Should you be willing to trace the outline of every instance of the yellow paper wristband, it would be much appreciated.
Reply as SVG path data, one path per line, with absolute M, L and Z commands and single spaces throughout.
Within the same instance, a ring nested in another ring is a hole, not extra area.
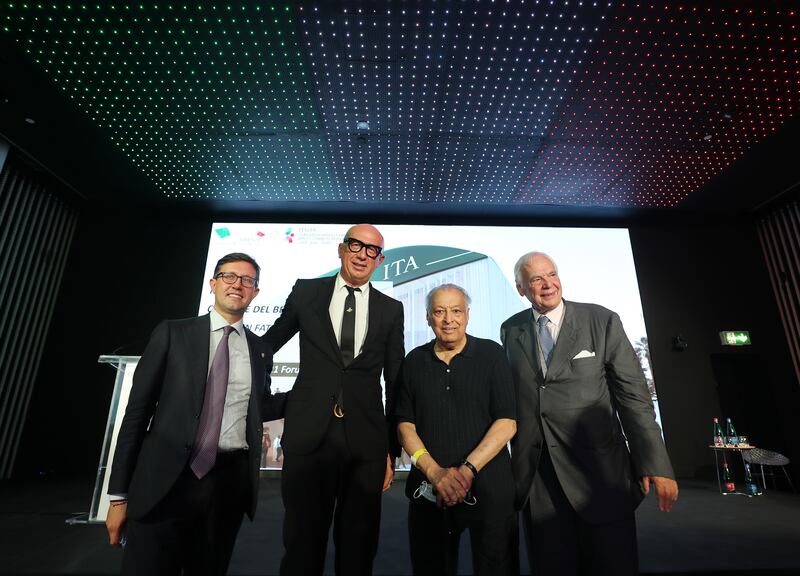
M 417 467 L 417 464 L 418 458 L 425 454 L 429 454 L 429 453 L 426 449 L 422 448 L 418 450 L 412 455 L 411 460 L 413 466 Z

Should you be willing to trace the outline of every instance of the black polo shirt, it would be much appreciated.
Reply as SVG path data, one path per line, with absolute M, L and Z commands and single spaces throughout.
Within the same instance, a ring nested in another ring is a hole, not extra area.
M 413 423 L 426 448 L 439 465 L 445 467 L 458 466 L 480 442 L 495 421 L 502 418 L 516 419 L 515 396 L 511 372 L 504 349 L 494 341 L 467 335 L 467 342 L 464 349 L 446 364 L 435 355 L 433 341 L 412 350 L 405 359 L 398 382 L 395 410 L 396 421 Z M 473 489 L 480 509 L 506 514 L 513 509 L 514 486 L 509 453 L 504 447 L 480 472 Z M 408 477 L 406 493 L 409 497 L 424 478 L 423 474 L 414 467 Z

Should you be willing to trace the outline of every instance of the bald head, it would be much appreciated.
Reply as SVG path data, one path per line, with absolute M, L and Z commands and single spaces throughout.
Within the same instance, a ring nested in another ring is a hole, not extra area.
M 338 247 L 338 252 L 341 263 L 340 274 L 347 284 L 354 287 L 360 287 L 368 282 L 372 274 L 383 261 L 384 257 L 382 251 L 384 244 L 384 238 L 377 228 L 369 224 L 359 224 L 349 228 L 343 240 Z
M 377 241 L 371 241 L 367 243 L 378 245 L 383 248 L 384 244 L 384 240 L 382 235 L 375 226 L 368 224 L 358 224 L 349 228 L 345 235 L 345 238 L 354 238 L 362 240 L 362 235 L 364 238 L 369 237 Z

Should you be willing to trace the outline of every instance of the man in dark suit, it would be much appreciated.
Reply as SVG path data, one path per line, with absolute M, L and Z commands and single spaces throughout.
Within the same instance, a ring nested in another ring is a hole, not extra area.
M 119 432 L 108 489 L 111 502 L 106 522 L 112 546 L 127 540 L 123 556 L 123 574 L 140 575 L 225 574 L 244 513 L 252 518 L 256 508 L 262 431 L 262 422 L 280 417 L 284 395 L 270 395 L 271 350 L 242 324 L 243 313 L 258 293 L 259 266 L 246 254 L 232 253 L 218 260 L 210 286 L 216 300 L 211 313 L 200 317 L 161 322 L 154 331 L 137 366 L 125 415 Z
M 531 572 L 539 576 L 603 575 L 620 576 L 639 574 L 634 510 L 653 485 L 661 511 L 669 511 L 677 498 L 678 490 L 641 366 L 625 333 L 618 315 L 600 306 L 563 301 L 556 263 L 544 253 L 531 252 L 521 257 L 514 268 L 518 292 L 532 303 L 532 309 L 515 314 L 501 325 L 501 338 L 511 365 L 516 388 L 518 427 L 512 446 L 512 461 L 518 506 L 522 511 Z
M 285 510 L 283 533 L 285 549 L 280 574 L 295 576 L 323 573 L 329 527 L 334 521 L 335 569 L 340 576 L 370 575 L 378 541 L 381 495 L 391 485 L 394 457 L 400 452 L 395 427 L 385 416 L 392 413 L 393 387 L 404 353 L 402 304 L 371 287 L 368 280 L 383 260 L 383 237 L 375 227 L 365 224 L 351 227 L 337 248 L 342 267 L 336 276 L 296 281 L 279 318 L 263 337 L 276 352 L 299 331 L 300 341 L 300 370 L 287 403 L 282 442 L 283 453 L 282 494 Z M 386 394 L 386 411 L 383 406 L 380 379 L 383 370 Z

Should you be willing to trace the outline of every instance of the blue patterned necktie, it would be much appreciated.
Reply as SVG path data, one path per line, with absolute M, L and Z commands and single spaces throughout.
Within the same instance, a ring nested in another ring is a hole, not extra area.
M 224 334 L 216 350 L 209 373 L 198 430 L 190 466 L 197 478 L 202 479 L 213 467 L 216 460 L 229 375 L 229 349 L 228 344 L 230 332 L 234 330 L 233 326 L 228 325 L 223 328 Z
M 553 337 L 547 326 L 550 321 L 545 315 L 540 315 L 538 319 L 538 336 L 539 342 L 544 358 L 546 366 L 549 366 L 553 351 L 554 345 Z

